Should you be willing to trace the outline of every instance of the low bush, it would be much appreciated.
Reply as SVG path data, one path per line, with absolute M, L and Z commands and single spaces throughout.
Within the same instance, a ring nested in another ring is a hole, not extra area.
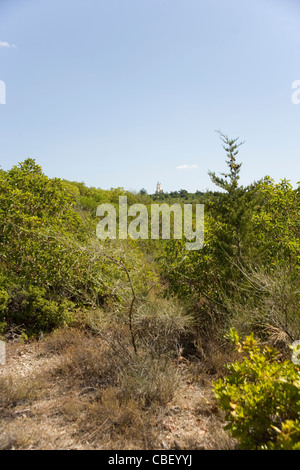
M 277 351 L 266 345 L 261 352 L 259 345 L 252 335 L 246 337 L 245 341 L 241 342 L 236 331 L 231 329 L 230 338 L 235 344 L 236 348 L 242 356 L 240 361 L 236 361 L 228 365 L 229 375 L 215 382 L 214 387 L 214 392 L 220 406 L 226 413 L 227 427 L 235 438 L 239 440 L 241 449 L 300 449 L 300 383 L 299 366 L 288 360 L 281 362 Z
M 4 320 L 10 325 L 17 324 L 25 327 L 29 334 L 37 334 L 41 331 L 50 331 L 55 328 L 63 326 L 72 323 L 73 319 L 72 313 L 73 303 L 65 299 L 58 302 L 49 298 L 45 289 L 35 286 L 29 286 L 27 289 L 23 288 L 15 288 L 11 293 L 10 300 L 7 304 L 7 308 L 0 314 L 0 321 Z

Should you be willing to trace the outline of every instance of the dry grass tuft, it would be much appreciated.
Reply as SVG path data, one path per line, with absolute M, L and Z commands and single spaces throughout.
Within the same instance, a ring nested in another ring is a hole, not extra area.
M 22 351 L 12 350 L 6 369 L 0 378 L 0 449 L 143 449 L 182 448 L 198 448 L 202 446 L 220 448 L 226 447 L 221 437 L 219 442 L 209 437 L 210 431 L 203 430 L 198 418 L 201 414 L 195 407 L 195 398 L 201 388 L 192 383 L 187 359 L 181 356 L 182 348 L 189 333 L 188 320 L 182 316 L 181 310 L 160 299 L 154 307 L 149 305 L 139 309 L 134 325 L 138 348 L 135 355 L 127 325 L 106 322 L 94 326 L 92 330 L 71 328 L 58 330 L 33 344 L 24 345 Z M 178 426 L 182 428 L 180 442 L 175 437 L 177 432 L 175 427 L 165 440 L 164 422 L 168 420 L 170 404 L 179 399 Z M 181 387 L 188 377 L 191 389 L 188 395 L 181 397 Z M 211 423 L 220 429 L 222 425 L 219 418 Z M 219 369 L 218 359 L 216 355 L 214 369 Z M 211 383 L 206 383 L 203 387 L 211 387 Z M 156 318 L 155 311 L 159 311 Z
M 42 377 L 17 378 L 12 375 L 0 377 L 0 409 L 2 408 L 4 411 L 10 408 L 16 407 L 18 405 L 27 405 L 38 399 L 41 395 L 42 396 L 45 385 L 45 381 Z

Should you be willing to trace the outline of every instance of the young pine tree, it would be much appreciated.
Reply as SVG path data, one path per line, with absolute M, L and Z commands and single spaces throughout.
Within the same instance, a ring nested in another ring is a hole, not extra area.
M 239 147 L 245 142 L 239 142 L 239 138 L 232 139 L 218 131 L 220 138 L 223 143 L 223 147 L 226 153 L 227 159 L 228 172 L 217 176 L 215 172 L 209 171 L 209 175 L 213 183 L 217 185 L 222 191 L 218 193 L 216 200 L 210 206 L 211 212 L 215 225 L 217 248 L 216 246 L 217 255 L 222 263 L 228 263 L 229 259 L 234 261 L 240 263 L 247 253 L 251 245 L 251 218 L 249 212 L 251 208 L 253 186 L 245 188 L 239 185 L 240 171 L 242 164 L 237 161 L 237 156 L 239 152 Z

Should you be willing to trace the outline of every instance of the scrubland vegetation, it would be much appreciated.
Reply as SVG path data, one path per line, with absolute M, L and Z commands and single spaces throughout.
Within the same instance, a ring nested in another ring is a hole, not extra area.
M 241 166 L 238 160 L 239 141 L 220 134 L 227 157 L 228 174 L 209 173 L 217 191 L 190 194 L 183 190 L 168 194 L 148 195 L 143 189 L 137 195 L 119 188 L 108 191 L 89 187 L 82 183 L 47 178 L 34 160 L 28 159 L 7 171 L 0 170 L 0 333 L 7 344 L 7 365 L 0 368 L 0 444 L 2 449 L 21 448 L 173 449 L 300 449 L 300 367 L 291 361 L 291 344 L 300 338 L 300 263 L 300 192 L 285 180 L 277 183 L 267 176 L 245 188 L 238 183 Z M 185 240 L 98 240 L 96 236 L 96 209 L 99 204 L 111 203 L 118 209 L 119 195 L 127 195 L 129 205 L 139 202 L 148 206 L 154 202 L 205 204 L 205 243 L 200 251 L 186 251 Z

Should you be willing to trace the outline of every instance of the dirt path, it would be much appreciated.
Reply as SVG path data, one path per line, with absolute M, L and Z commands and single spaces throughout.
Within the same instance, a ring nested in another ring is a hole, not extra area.
M 30 344 L 9 343 L 7 347 L 7 366 L 0 366 L 0 393 L 11 394 L 11 401 L 16 395 L 17 405 L 0 408 L 0 449 L 6 449 L 24 448 L 29 449 L 93 449 L 98 447 L 91 437 L 97 433 L 97 429 L 83 433 L 80 424 L 82 420 L 80 409 L 81 405 L 76 391 L 65 387 L 64 378 L 55 376 L 53 381 L 53 372 L 61 361 L 61 355 L 44 356 L 40 351 L 40 342 Z M 163 409 L 157 422 L 155 449 L 228 449 L 234 447 L 234 442 L 223 429 L 224 425 L 218 410 L 212 399 L 210 382 L 199 384 L 190 382 L 188 375 L 183 369 L 181 382 L 172 401 Z M 69 410 L 70 419 L 66 419 L 66 413 L 61 413 L 60 409 Z M 10 388 L 1 390 L 1 384 L 10 384 Z M 31 393 L 31 387 L 34 392 L 28 404 L 28 397 Z
M 7 391 L 14 396 L 14 388 L 18 395 L 22 394 L 22 385 L 24 385 L 24 403 L 19 403 L 11 409 L 2 410 L 0 421 L 1 428 L 0 437 L 0 449 L 79 449 L 84 448 L 72 437 L 74 430 L 69 423 L 65 423 L 58 417 L 57 410 L 59 405 L 58 388 L 58 384 L 48 384 L 41 380 L 41 376 L 46 377 L 59 362 L 59 356 L 47 357 L 40 355 L 39 343 L 28 344 L 8 343 L 6 350 L 6 366 L 0 366 L 0 379 L 12 380 L 12 388 Z M 25 395 L 29 396 L 31 383 L 34 389 L 43 389 L 43 393 L 33 396 L 28 405 Z
M 201 450 L 206 449 L 230 449 L 234 447 L 234 443 L 231 437 L 224 429 L 224 423 L 218 409 L 213 400 L 210 382 L 202 385 L 191 383 L 187 377 L 183 377 L 182 381 L 178 390 L 173 399 L 169 404 L 164 418 L 162 424 L 162 431 L 159 437 L 164 449 L 180 449 L 184 450 L 195 449 Z

